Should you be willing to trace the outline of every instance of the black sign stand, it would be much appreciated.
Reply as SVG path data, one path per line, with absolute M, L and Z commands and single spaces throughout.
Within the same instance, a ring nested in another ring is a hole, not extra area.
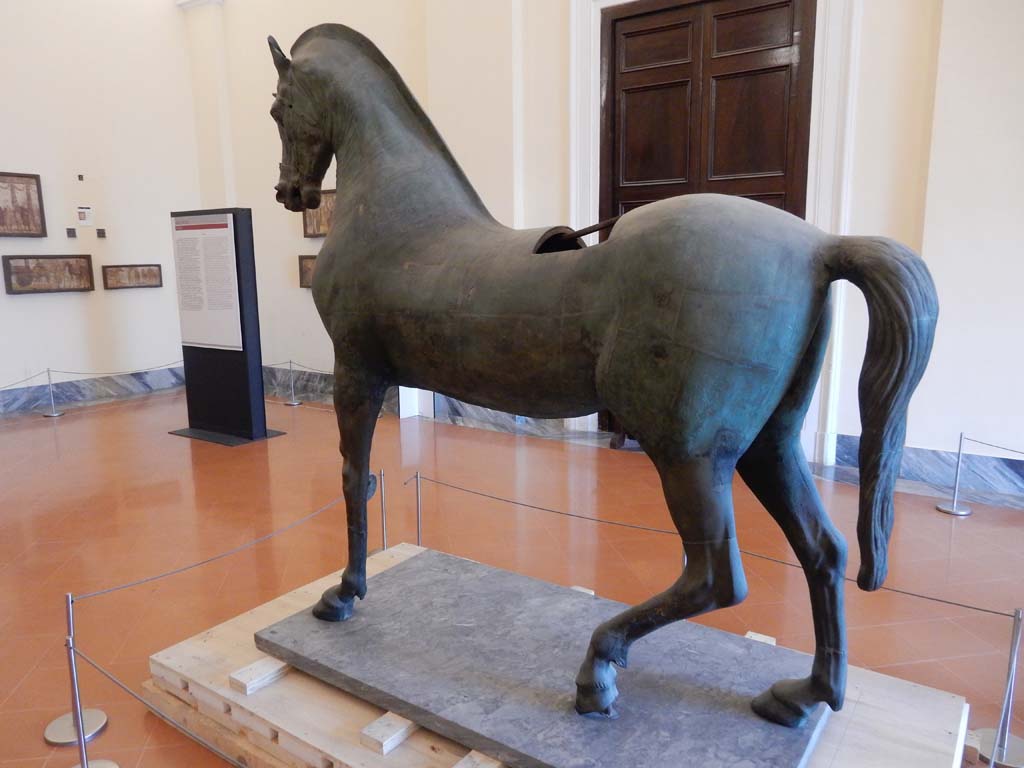
M 266 427 L 258 305 L 251 209 L 243 208 L 222 208 L 171 213 L 172 218 L 218 214 L 230 214 L 233 218 L 233 227 L 242 341 L 242 351 L 182 345 L 189 427 L 170 433 L 233 447 L 284 434 Z

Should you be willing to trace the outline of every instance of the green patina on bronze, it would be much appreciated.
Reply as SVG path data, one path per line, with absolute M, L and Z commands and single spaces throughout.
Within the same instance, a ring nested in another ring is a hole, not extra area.
M 627 212 L 602 244 L 584 248 L 566 227 L 515 231 L 495 221 L 392 66 L 367 38 L 341 25 L 322 25 L 306 31 L 293 46 L 291 60 L 269 40 L 280 80 L 271 113 L 279 125 L 284 152 L 276 198 L 293 212 L 319 206 L 322 181 L 333 157 L 338 169 L 335 219 L 314 268 L 313 297 L 334 346 L 337 409 L 348 522 L 349 560 L 340 585 L 326 592 L 314 611 L 322 620 L 344 620 L 366 591 L 366 496 L 372 435 L 385 390 L 395 384 L 439 392 L 468 402 L 534 417 L 575 417 L 606 408 L 637 438 L 660 474 L 669 511 L 683 541 L 687 563 L 672 587 L 597 627 L 577 678 L 577 709 L 582 713 L 614 715 L 615 675 L 634 641 L 670 622 L 740 602 L 747 592 L 733 521 L 731 483 L 736 469 L 781 526 L 808 576 L 817 648 L 809 677 L 778 682 L 752 702 L 758 714 L 785 725 L 798 725 L 820 701 L 837 710 L 843 703 L 846 668 L 843 587 L 847 546 L 822 507 L 798 440 L 824 354 L 829 326 L 829 285 L 840 278 L 858 285 L 867 301 L 871 325 L 859 388 L 862 422 L 858 584 L 869 591 L 882 585 L 892 524 L 892 493 L 902 448 L 909 399 L 928 363 L 938 310 L 935 289 L 922 259 L 891 239 L 829 236 L 788 213 L 745 199 L 702 194 L 664 200 Z

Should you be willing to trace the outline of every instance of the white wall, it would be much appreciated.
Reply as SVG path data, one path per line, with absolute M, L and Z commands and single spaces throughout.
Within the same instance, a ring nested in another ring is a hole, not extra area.
M 0 170 L 40 174 L 49 237 L 40 239 L 0 238 L 0 254 L 92 254 L 97 290 L 92 293 L 0 297 L 0 385 L 49 367 L 71 370 L 104 371 L 149 367 L 181 358 L 171 257 L 169 211 L 197 207 L 197 167 L 193 112 L 181 14 L 168 0 L 126 0 L 99 4 L 65 0 L 0 3 L 0 71 L 4 72 L 4 106 L 0 129 Z M 101 264 L 162 263 L 165 289 L 103 291 Z M 78 239 L 67 239 L 64 229 L 75 224 L 73 211 L 80 203 L 94 206 L 97 226 L 107 228 L 107 240 L 97 240 L 94 229 L 78 227 Z
M 933 0 L 902 0 L 898 4 L 882 0 L 863 0 L 860 41 L 855 72 L 857 95 L 854 114 L 851 176 L 849 190 L 849 234 L 886 236 L 900 241 L 920 252 L 921 248 L 933 114 L 934 84 L 941 12 L 941 5 Z M 838 434 L 861 434 L 857 388 L 867 336 L 867 309 L 862 295 L 855 287 L 845 284 L 845 311 L 838 326 L 842 335 L 842 359 L 837 384 L 839 388 Z M 917 398 L 912 405 L 912 426 L 919 407 Z M 927 376 L 936 375 L 934 363 Z
M 1024 23 L 1024 4 L 1018 0 L 944 0 L 923 242 L 923 250 L 938 287 L 940 302 L 939 325 L 930 370 L 918 393 L 907 443 L 954 450 L 960 430 L 976 438 L 1024 450 L 1024 408 L 1021 397 L 1024 363 L 1021 341 L 1024 271 L 1024 52 L 1019 39 Z M 972 444 L 971 452 L 1000 453 Z
M 920 251 L 931 269 L 940 297 L 940 314 L 932 360 L 912 403 L 907 436 L 908 446 L 955 451 L 960 430 L 980 439 L 1020 447 L 1024 441 L 1024 410 L 1019 406 L 1018 383 L 1024 372 L 1019 350 L 1024 241 L 1019 221 L 1024 210 L 1024 130 L 1023 52 L 1015 38 L 1024 20 L 1024 4 L 1016 0 L 945 0 L 941 5 L 931 0 L 865 0 L 850 229 L 855 233 L 893 236 Z M 849 289 L 844 331 L 844 353 L 840 398 L 839 433 L 860 434 L 856 389 L 867 331 L 866 309 L 858 291 Z M 971 452 L 998 453 L 972 445 Z

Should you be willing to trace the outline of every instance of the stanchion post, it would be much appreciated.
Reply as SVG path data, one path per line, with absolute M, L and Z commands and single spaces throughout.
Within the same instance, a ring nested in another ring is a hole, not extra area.
M 82 709 L 75 650 L 74 599 L 71 593 L 65 595 L 66 631 L 66 644 L 69 671 L 71 711 L 53 720 L 44 730 L 44 741 L 57 746 L 69 746 L 75 743 L 78 748 L 81 766 L 116 768 L 116 764 L 105 760 L 89 762 L 86 745 L 106 727 L 109 720 L 103 711 L 96 709 Z
M 422 509 L 421 486 L 421 476 L 418 470 L 415 475 L 416 487 L 416 506 L 417 528 L 417 545 L 422 547 Z
M 72 714 L 77 735 L 77 743 L 80 761 L 79 768 L 88 767 L 89 762 L 80 697 L 75 653 L 74 638 L 70 633 L 66 638 L 66 645 L 69 665 L 71 686 Z
M 385 475 L 384 470 L 382 467 L 379 472 L 380 507 L 381 511 L 382 539 L 382 550 L 388 549 L 387 536 L 386 498 L 385 483 Z
M 288 363 L 289 367 L 290 393 L 290 400 L 284 404 L 288 406 L 300 406 L 302 403 L 296 399 L 294 383 L 294 378 L 293 361 L 289 359 Z
M 44 417 L 53 418 L 64 415 L 64 411 L 58 412 L 55 407 L 55 399 L 54 394 L 51 369 L 47 368 L 46 371 L 47 375 L 49 399 L 51 404 L 51 411 L 43 414 Z
M 1014 619 L 1011 639 L 1006 686 L 998 725 L 997 729 L 982 729 L 977 732 L 980 743 L 980 754 L 983 760 L 991 765 L 1003 768 L 1022 768 L 1024 764 L 1024 740 L 1014 736 L 1010 732 L 1012 717 L 1016 673 L 1021 641 L 1023 611 L 1019 608 L 1014 611 Z
M 952 500 L 950 504 L 942 503 L 936 504 L 936 509 L 947 514 L 955 516 L 966 516 L 970 515 L 972 510 L 968 507 L 958 505 L 960 479 L 963 459 L 963 449 L 965 436 L 962 431 L 960 435 L 955 474 Z

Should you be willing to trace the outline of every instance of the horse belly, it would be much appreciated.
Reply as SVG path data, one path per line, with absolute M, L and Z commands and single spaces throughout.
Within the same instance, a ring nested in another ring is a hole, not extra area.
M 399 383 L 433 391 L 477 405 L 536 418 L 565 418 L 593 412 L 598 407 L 594 381 L 594 359 L 586 344 L 581 324 L 563 321 L 559 316 L 523 315 L 473 315 L 406 318 L 403 329 L 391 328 L 389 348 L 398 352 L 393 359 Z

